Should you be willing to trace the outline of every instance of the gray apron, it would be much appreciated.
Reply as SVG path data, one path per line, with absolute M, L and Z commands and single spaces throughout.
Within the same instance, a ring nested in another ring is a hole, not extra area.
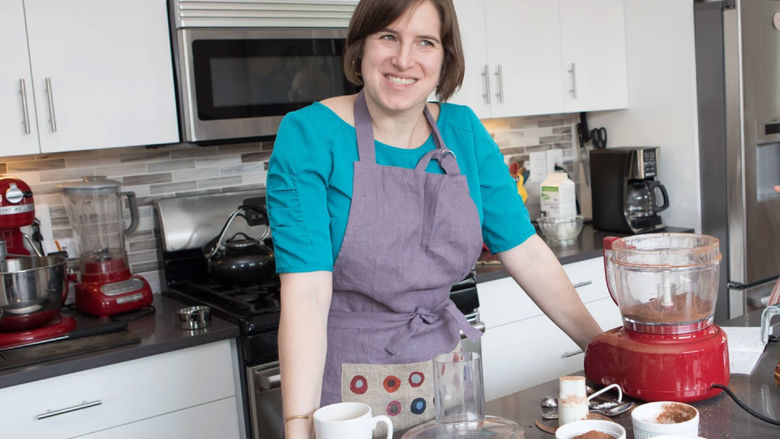
M 466 177 L 460 173 L 454 154 L 446 148 L 436 124 L 427 108 L 423 111 L 433 134 L 437 148 L 425 154 L 414 169 L 377 165 L 375 157 L 375 144 L 370 116 L 362 91 L 356 99 L 354 113 L 359 159 L 354 165 L 353 196 L 343 243 L 333 267 L 333 292 L 328 321 L 328 345 L 321 401 L 323 405 L 345 400 L 365 402 L 372 406 L 374 414 L 388 414 L 398 430 L 433 418 L 431 360 L 436 355 L 452 351 L 460 341 L 460 329 L 474 342 L 482 334 L 471 326 L 449 298 L 451 286 L 465 277 L 474 265 L 483 246 L 478 213 L 469 193 Z M 425 169 L 431 160 L 437 160 L 446 174 L 427 173 Z

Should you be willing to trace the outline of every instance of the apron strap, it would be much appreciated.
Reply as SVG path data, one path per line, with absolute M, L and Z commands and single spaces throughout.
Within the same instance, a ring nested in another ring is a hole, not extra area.
M 376 163 L 375 154 L 375 142 L 370 114 L 367 105 L 363 89 L 362 88 L 356 99 L 354 106 L 355 127 L 358 146 L 359 160 L 370 163 Z
M 370 114 L 363 89 L 358 94 L 354 106 L 355 127 L 358 146 L 359 160 L 371 163 L 376 163 L 375 150 L 375 142 Z M 447 174 L 456 175 L 460 174 L 455 155 L 445 144 L 437 125 L 426 104 L 423 113 L 434 137 L 437 149 L 430 151 L 423 156 L 415 167 L 416 171 L 423 172 L 431 160 L 438 160 L 442 168 Z

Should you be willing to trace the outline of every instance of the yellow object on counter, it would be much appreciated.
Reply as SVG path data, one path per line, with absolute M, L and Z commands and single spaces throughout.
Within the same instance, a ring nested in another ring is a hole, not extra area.
M 528 194 L 525 188 L 524 187 L 524 178 L 522 174 L 519 174 L 517 178 L 516 177 L 517 187 L 518 192 L 521 196 L 524 203 L 527 199 L 528 198 Z

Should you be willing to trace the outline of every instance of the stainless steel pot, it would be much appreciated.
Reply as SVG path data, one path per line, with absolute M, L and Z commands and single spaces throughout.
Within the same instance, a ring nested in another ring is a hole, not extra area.
M 0 309 L 2 313 L 0 320 L 0 331 L 18 331 L 36 328 L 49 322 L 59 311 L 67 296 L 67 258 L 60 256 L 21 256 L 7 259 L 4 264 L 0 264 Z

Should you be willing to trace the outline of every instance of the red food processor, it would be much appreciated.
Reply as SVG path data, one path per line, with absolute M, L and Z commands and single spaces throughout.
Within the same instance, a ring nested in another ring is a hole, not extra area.
M 120 182 L 108 180 L 104 177 L 95 177 L 83 177 L 82 181 L 62 184 L 63 199 L 80 253 L 80 281 L 76 287 L 76 307 L 83 312 L 103 317 L 130 311 L 148 306 L 152 301 L 152 292 L 148 283 L 143 277 L 131 274 L 125 253 L 124 236 L 133 232 L 138 225 L 138 215 L 134 192 L 120 192 Z M 127 197 L 131 218 L 130 226 L 125 230 L 122 212 L 122 196 Z
M 0 184 L 0 260 L 0 348 L 33 344 L 68 333 L 76 327 L 75 320 L 70 317 L 60 315 L 60 309 L 67 295 L 67 258 L 60 256 L 50 256 L 30 255 L 30 251 L 24 246 L 25 241 L 30 239 L 20 228 L 32 225 L 35 219 L 35 211 L 33 195 L 29 186 L 24 181 L 13 178 L 1 178 Z M 30 247 L 37 251 L 32 242 Z
M 626 394 L 641 400 L 691 402 L 707 399 L 721 392 L 711 384 L 728 385 L 730 372 L 726 333 L 712 323 L 718 291 L 720 255 L 718 239 L 712 236 L 682 233 L 657 233 L 618 238 L 610 237 L 604 239 L 604 259 L 608 290 L 622 313 L 623 326 L 612 329 L 596 337 L 586 349 L 584 364 L 586 377 L 599 385 L 619 384 Z

